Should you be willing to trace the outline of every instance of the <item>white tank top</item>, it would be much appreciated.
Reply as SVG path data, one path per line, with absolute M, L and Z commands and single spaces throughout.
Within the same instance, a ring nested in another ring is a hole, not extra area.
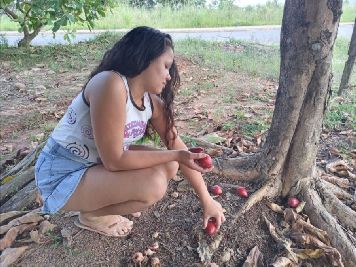
M 90 162 L 97 163 L 101 162 L 94 139 L 91 123 L 89 103 L 86 100 L 84 96 L 84 90 L 75 97 L 62 118 L 52 133 L 51 136 L 56 142 L 67 149 L 72 153 Z M 143 108 L 136 106 L 132 98 L 128 85 L 126 77 L 122 75 L 120 75 L 124 82 L 127 93 L 126 112 L 126 118 L 124 132 L 124 150 L 127 150 L 130 145 L 136 142 L 144 136 L 148 120 L 152 117 L 153 108 L 151 99 L 147 91 L 144 95 L 143 100 Z

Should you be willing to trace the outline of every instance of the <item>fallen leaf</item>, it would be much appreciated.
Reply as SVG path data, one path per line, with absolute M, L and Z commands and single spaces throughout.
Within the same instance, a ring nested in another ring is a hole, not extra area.
M 272 202 L 267 201 L 267 204 L 266 205 L 275 212 L 283 214 L 283 207 L 278 205 L 279 204 L 276 204 Z
M 2 267 L 6 267 L 9 266 L 17 261 L 17 260 L 28 248 L 28 246 L 24 246 L 22 247 L 12 248 L 8 248 L 3 251 L 0 257 L 0 264 Z
M 34 230 L 30 232 L 30 237 L 32 241 L 38 244 L 41 244 L 42 243 L 40 239 L 40 236 L 37 230 Z
M 233 250 L 229 248 L 230 249 L 225 250 L 222 255 L 220 259 L 222 263 L 223 262 L 224 263 L 229 262 L 233 253 Z
M 295 210 L 296 210 L 297 213 L 301 213 L 303 210 L 306 203 L 307 202 L 301 201 L 303 202 L 300 202 L 298 206 L 297 206 Z
M 299 265 L 294 264 L 289 258 L 283 257 L 279 257 L 275 262 L 269 265 L 271 267 L 294 267 Z
M 255 246 L 250 252 L 248 256 L 247 257 L 246 261 L 244 262 L 243 267 L 260 267 L 264 266 L 263 263 L 263 256 L 258 247 L 259 246 Z
M 325 255 L 324 251 L 321 249 L 293 249 L 293 252 L 295 252 L 297 256 L 301 259 L 305 260 L 306 259 L 317 259 Z
M 67 228 L 63 228 L 62 230 L 61 228 L 61 234 L 63 238 L 63 245 L 66 247 L 71 247 L 72 245 L 72 243 L 73 239 L 71 230 Z
M 49 221 L 45 220 L 41 222 L 39 228 L 39 233 L 40 235 L 45 234 L 49 231 L 51 231 L 57 226 L 55 225 L 50 223 Z
M 158 257 L 152 257 L 151 262 L 151 267 L 160 267 L 161 265 L 160 261 Z
M 336 161 L 329 163 L 326 166 L 326 170 L 329 172 L 338 174 L 340 176 L 348 177 L 349 175 L 348 171 L 351 171 L 351 169 L 344 160 L 336 160 Z

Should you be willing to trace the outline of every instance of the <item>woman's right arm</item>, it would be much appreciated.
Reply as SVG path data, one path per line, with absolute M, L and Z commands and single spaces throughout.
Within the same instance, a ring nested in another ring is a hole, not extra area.
M 147 151 L 123 150 L 124 140 L 124 131 L 126 116 L 126 100 L 127 96 L 124 83 L 119 76 L 111 72 L 102 72 L 91 79 L 86 88 L 86 96 L 90 104 L 91 121 L 96 145 L 102 162 L 105 168 L 111 171 L 115 171 L 137 169 L 145 168 L 172 161 L 178 161 L 201 158 L 205 156 L 204 154 L 200 155 L 196 153 L 192 153 L 182 150 L 154 151 Z

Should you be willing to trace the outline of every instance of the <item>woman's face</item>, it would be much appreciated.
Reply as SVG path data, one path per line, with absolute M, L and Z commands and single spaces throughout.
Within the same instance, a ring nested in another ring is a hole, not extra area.
M 164 88 L 166 84 L 171 78 L 169 73 L 169 69 L 170 69 L 173 62 L 174 57 L 174 53 L 171 47 L 167 47 L 166 51 L 161 55 L 150 63 L 150 65 L 142 72 L 145 82 L 145 89 L 149 92 L 155 94 L 160 94 Z

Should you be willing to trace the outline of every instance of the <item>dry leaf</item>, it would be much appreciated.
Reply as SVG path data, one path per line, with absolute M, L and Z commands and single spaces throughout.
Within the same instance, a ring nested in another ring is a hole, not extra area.
M 49 231 L 51 231 L 57 226 L 55 225 L 50 223 L 49 221 L 45 220 L 43 221 L 42 221 L 39 227 L 39 233 L 40 235 L 45 234 Z
M 336 161 L 329 163 L 326 166 L 326 170 L 329 172 L 339 174 L 337 175 L 347 177 L 349 176 L 348 171 L 351 171 L 351 169 L 344 160 L 336 160 Z
M 40 236 L 37 230 L 34 230 L 30 232 L 30 237 L 32 241 L 38 244 L 41 244 L 42 243 L 40 239 Z
M 67 229 L 69 228 L 64 228 L 61 230 L 61 234 L 63 238 L 63 242 L 64 246 L 69 247 L 73 246 L 72 245 L 72 243 L 73 239 L 71 230 Z
M 274 263 L 269 265 L 271 267 L 291 267 L 298 266 L 292 262 L 289 258 L 283 257 L 279 257 Z
M 246 261 L 244 262 L 243 267 L 260 267 L 264 266 L 263 263 L 263 256 L 258 247 L 259 246 L 255 246 L 250 252 L 248 256 L 247 257 Z
M 291 244 L 292 244 L 291 240 L 288 239 L 282 236 L 278 233 L 277 232 L 276 228 L 273 226 L 265 216 L 263 216 L 264 219 L 272 236 L 277 243 L 284 247 L 287 251 L 289 255 L 288 255 L 294 263 L 298 263 L 298 259 L 294 252 L 291 249 Z M 288 210 L 287 208 L 286 210 Z
M 233 254 L 233 250 L 230 248 L 228 248 L 228 249 L 224 251 L 220 259 L 221 261 L 221 262 L 225 263 L 230 261 L 231 257 Z
M 283 207 L 279 206 L 279 205 L 272 202 L 267 201 L 267 206 L 275 212 L 280 213 L 284 214 L 283 213 Z
M 151 267 L 160 267 L 161 265 L 160 261 L 158 257 L 153 257 L 151 260 Z
M 296 208 L 297 209 L 295 209 L 297 213 L 301 213 L 303 210 L 306 203 L 306 202 L 303 201 L 301 202 L 300 203 Z
M 0 264 L 2 267 L 6 267 L 9 266 L 15 262 L 16 262 L 19 257 L 27 250 L 28 246 L 22 246 L 24 247 L 12 248 L 8 248 L 4 250 L 0 257 Z
M 325 255 L 323 249 L 293 249 L 293 250 L 297 255 L 299 258 L 304 260 L 307 259 L 317 259 Z

